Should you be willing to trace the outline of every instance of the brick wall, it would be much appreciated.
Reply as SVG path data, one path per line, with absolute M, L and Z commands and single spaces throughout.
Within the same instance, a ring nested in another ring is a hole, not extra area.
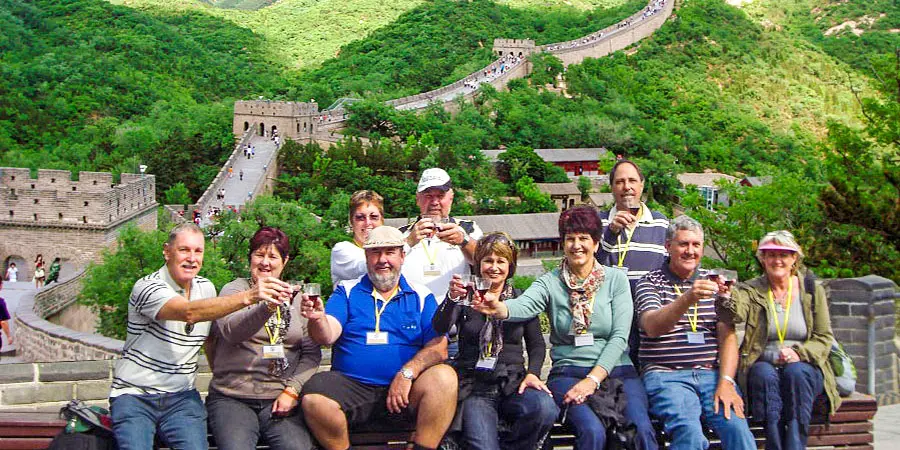
M 71 278 L 35 292 L 30 292 L 23 296 L 15 313 L 15 336 L 17 356 L 27 361 L 81 361 L 111 359 L 120 355 L 124 342 L 91 333 L 77 331 L 50 322 L 45 318 L 58 313 L 74 302 L 81 288 L 81 282 L 84 272 L 80 272 Z
M 858 373 L 857 390 L 878 397 L 888 394 L 896 390 L 896 359 L 897 349 L 894 342 L 895 332 L 895 299 L 897 295 L 897 286 L 890 280 L 874 275 L 859 278 L 827 280 L 825 283 L 829 293 L 829 310 L 835 337 L 852 357 Z M 874 391 L 870 391 L 869 382 L 874 380 Z

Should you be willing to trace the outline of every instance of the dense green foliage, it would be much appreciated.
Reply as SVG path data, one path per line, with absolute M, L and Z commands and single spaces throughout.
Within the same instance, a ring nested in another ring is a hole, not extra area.
M 176 182 L 184 182 L 194 199 L 202 193 L 232 149 L 231 118 L 232 99 L 267 92 L 273 86 L 281 83 L 279 74 L 268 68 L 260 54 L 261 41 L 248 31 L 199 13 L 156 17 L 98 0 L 42 0 L 38 1 L 0 0 L 0 166 L 31 167 L 122 172 L 136 172 L 137 164 L 148 164 L 148 172 L 157 175 L 157 191 L 163 193 Z
M 200 275 L 210 279 L 218 289 L 235 278 L 249 276 L 248 258 L 250 237 L 262 226 L 278 227 L 287 234 L 290 240 L 290 259 L 282 275 L 283 280 L 299 280 L 321 283 L 323 296 L 331 294 L 330 261 L 330 249 L 335 243 L 348 237 L 337 224 L 346 223 L 346 202 L 344 211 L 325 216 L 320 222 L 298 203 L 278 201 L 270 197 L 261 197 L 247 205 L 241 217 L 230 213 L 225 214 L 220 221 L 209 228 Z M 130 225 L 121 232 L 114 251 L 104 251 L 101 262 L 89 264 L 79 301 L 91 307 L 99 316 L 98 333 L 124 340 L 128 301 L 134 282 L 165 265 L 162 249 L 168 233 L 161 231 L 144 232 Z
M 340 96 L 357 95 L 375 96 L 382 99 L 396 98 L 426 91 L 454 82 L 484 67 L 496 58 L 491 52 L 494 38 L 533 38 L 538 45 L 574 39 L 619 21 L 646 5 L 645 0 L 631 0 L 616 8 L 585 12 L 572 8 L 542 10 L 516 9 L 486 0 L 459 1 L 435 0 L 407 12 L 389 26 L 378 30 L 365 38 L 343 46 L 338 57 L 324 62 L 321 68 L 305 72 L 286 94 L 289 98 L 315 99 L 324 107 Z
M 90 306 L 99 317 L 98 332 L 106 336 L 121 339 L 126 338 L 127 308 L 132 288 L 137 280 L 161 268 L 165 263 L 163 255 L 163 246 L 167 238 L 167 232 L 157 230 L 153 231 L 143 231 L 129 224 L 121 230 L 115 248 L 102 251 L 101 262 L 92 262 L 87 268 L 79 298 L 80 303 Z M 204 254 L 204 262 L 200 275 L 209 279 L 219 288 L 232 279 L 231 274 L 226 270 L 224 262 L 214 246 L 208 245 Z

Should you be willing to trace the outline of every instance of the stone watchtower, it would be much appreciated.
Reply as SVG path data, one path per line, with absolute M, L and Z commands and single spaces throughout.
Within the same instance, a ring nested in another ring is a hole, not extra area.
M 535 44 L 534 40 L 528 39 L 498 39 L 500 38 L 494 40 L 493 49 L 494 54 L 500 57 L 510 54 L 521 57 L 527 57 L 535 52 Z
M 54 258 L 59 257 L 65 262 L 80 266 L 96 259 L 102 250 L 114 244 L 120 228 L 131 221 L 143 229 L 157 229 L 157 203 L 155 199 L 155 179 L 154 175 L 121 174 L 119 185 L 114 182 L 112 173 L 80 172 L 78 181 L 72 181 L 71 171 L 39 169 L 37 178 L 32 178 L 30 168 L 0 168 L 0 258 L 4 272 L 9 262 L 16 262 L 19 269 L 19 281 L 33 278 L 33 262 L 38 254 L 42 254 L 48 267 Z
M 299 142 L 308 141 L 318 128 L 319 120 L 319 110 L 316 102 L 285 102 L 265 100 L 250 100 L 248 101 L 236 101 L 234 106 L 233 131 L 235 136 L 240 137 L 253 126 L 254 134 L 261 136 L 271 136 L 275 129 L 282 138 L 289 138 Z

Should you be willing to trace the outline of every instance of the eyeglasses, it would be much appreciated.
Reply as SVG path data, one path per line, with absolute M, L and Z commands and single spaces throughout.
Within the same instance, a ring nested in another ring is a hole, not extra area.
M 371 214 L 367 216 L 368 215 L 362 214 L 357 214 L 353 216 L 353 220 L 357 222 L 361 222 L 366 221 L 367 218 L 370 221 L 376 222 L 381 220 L 382 216 L 378 214 Z
M 487 243 L 498 243 L 513 246 L 513 242 L 509 239 L 505 233 L 497 232 L 486 234 L 482 239 L 482 242 Z

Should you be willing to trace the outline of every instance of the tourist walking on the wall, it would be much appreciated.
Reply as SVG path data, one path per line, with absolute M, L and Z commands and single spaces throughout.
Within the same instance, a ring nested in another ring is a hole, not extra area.
M 61 266 L 61 261 L 60 257 L 56 257 L 50 266 L 46 281 L 46 286 L 55 281 L 58 283 Z
M 8 268 L 6 272 L 6 279 L 11 282 L 17 282 L 17 275 L 18 269 L 16 266 L 15 262 L 10 262 Z
M 228 176 L 229 178 L 233 178 L 234 173 L 233 166 L 229 166 L 227 172 L 228 170 Z
M 239 181 L 241 181 L 243 180 L 244 172 L 242 168 L 239 172 Z
M 43 287 L 45 279 L 45 270 L 44 266 L 45 264 L 43 259 L 42 254 L 38 254 L 35 260 L 34 269 L 34 277 L 35 287 L 39 288 Z
M 6 336 L 8 344 L 13 344 L 13 337 L 10 332 L 9 325 L 8 321 L 11 319 L 5 300 L 0 296 L 0 328 Z M 0 278 L 0 291 L 3 287 L 3 282 Z M 0 349 L 2 349 L 2 340 L 0 340 Z
M 263 277 L 256 285 L 236 294 L 217 297 L 213 283 L 197 274 L 202 269 L 205 244 L 203 231 L 192 224 L 180 224 L 173 229 L 163 247 L 165 266 L 136 282 L 130 296 L 127 313 L 128 331 L 121 358 L 115 363 L 110 397 L 110 404 L 114 434 L 120 450 L 152 450 L 156 433 L 172 448 L 204 450 L 208 448 L 206 410 L 195 386 L 199 352 L 207 337 L 212 320 L 261 302 L 268 302 L 277 305 L 290 301 L 292 292 L 290 285 L 270 276 Z

